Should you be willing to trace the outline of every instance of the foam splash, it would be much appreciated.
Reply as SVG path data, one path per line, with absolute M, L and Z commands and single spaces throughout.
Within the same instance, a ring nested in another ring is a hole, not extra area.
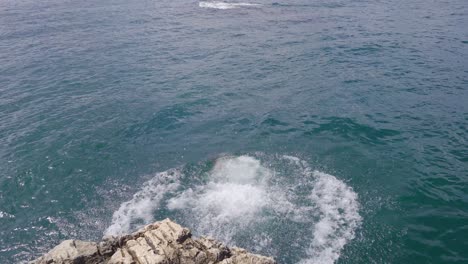
M 355 235 L 355 231 L 362 219 L 358 213 L 359 207 L 357 194 L 345 184 L 332 176 L 315 170 L 314 174 L 318 179 L 309 197 L 317 207 L 320 214 L 320 219 L 315 225 L 313 236 L 314 238 L 308 251 L 310 258 L 301 263 L 332 263 L 339 258 L 341 251 L 349 240 L 353 239 Z
M 168 216 L 193 230 L 195 234 L 209 235 L 232 245 L 236 245 L 277 257 L 291 254 L 288 263 L 295 256 L 294 262 L 303 263 L 333 263 L 340 257 L 340 253 L 346 244 L 353 239 L 361 221 L 357 194 L 343 182 L 331 175 L 314 170 L 304 161 L 292 156 L 271 156 L 255 154 L 251 156 L 230 156 L 218 158 L 208 172 L 192 174 L 182 168 L 160 173 L 144 185 L 142 189 L 129 201 L 123 203 L 113 216 L 112 225 L 106 230 L 105 235 L 112 235 L 128 233 L 143 225 Z
M 104 236 L 121 235 L 130 233 L 140 221 L 140 226 L 153 222 L 153 210 L 158 207 L 165 194 L 175 191 L 179 186 L 179 182 L 173 182 L 173 180 L 178 178 L 180 174 L 178 170 L 169 170 L 157 174 L 153 179 L 145 183 L 141 190 L 134 195 L 132 199 L 121 204 L 118 210 L 113 213 L 112 224 L 104 231 Z
M 263 181 L 270 176 L 270 171 L 263 167 L 258 160 L 247 156 L 241 156 L 236 158 L 228 157 L 218 159 L 210 173 L 209 181 L 206 185 L 200 186 L 184 191 L 179 195 L 172 198 L 168 201 L 168 209 L 173 210 L 179 210 L 186 213 L 187 217 L 196 217 L 198 224 L 195 228 L 197 233 L 210 235 L 218 238 L 222 238 L 226 243 L 234 243 L 235 229 L 245 228 L 258 219 L 262 209 L 272 203 L 263 182 Z M 228 225 L 237 227 L 234 229 L 226 228 Z
M 234 3 L 215 1 L 200 1 L 199 3 L 199 7 L 203 8 L 222 9 L 222 10 L 238 8 L 243 7 L 256 7 L 260 6 L 260 4 L 250 3 Z

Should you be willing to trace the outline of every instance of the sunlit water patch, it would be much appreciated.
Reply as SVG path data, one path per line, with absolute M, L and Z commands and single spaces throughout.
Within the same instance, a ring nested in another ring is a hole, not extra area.
M 360 224 L 358 195 L 345 183 L 333 176 L 313 169 L 303 160 L 290 156 L 271 156 L 257 153 L 253 155 L 233 156 L 224 156 L 203 164 L 172 169 L 158 174 L 144 185 L 129 201 L 123 203 L 114 214 L 112 224 L 105 230 L 105 235 L 116 235 L 131 232 L 140 226 L 165 217 L 171 217 L 183 225 L 190 227 L 196 235 L 208 235 L 219 239 L 231 245 L 235 245 L 276 257 L 282 263 L 332 263 L 336 261 L 345 245 L 354 238 L 356 230 Z

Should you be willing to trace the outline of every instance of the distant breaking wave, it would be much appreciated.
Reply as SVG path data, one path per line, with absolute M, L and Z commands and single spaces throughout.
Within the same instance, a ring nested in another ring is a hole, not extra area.
M 222 9 L 231 9 L 243 7 L 256 7 L 261 6 L 260 4 L 250 3 L 233 3 L 217 1 L 200 1 L 199 3 L 199 7 L 203 8 Z
M 354 238 L 356 229 L 360 226 L 360 221 L 358 195 L 342 181 L 331 175 L 311 169 L 308 163 L 296 157 L 257 153 L 253 155 L 231 156 L 224 156 L 197 166 L 186 166 L 159 173 L 152 179 L 143 185 L 141 190 L 134 195 L 132 199 L 121 204 L 120 208 L 114 212 L 112 223 L 105 232 L 105 235 L 116 235 L 128 233 L 143 225 L 165 217 L 169 217 L 190 228 L 197 234 L 209 235 L 231 245 L 235 245 L 276 257 L 284 257 L 291 263 L 310 264 L 314 263 L 331 264 L 338 260 L 345 245 Z

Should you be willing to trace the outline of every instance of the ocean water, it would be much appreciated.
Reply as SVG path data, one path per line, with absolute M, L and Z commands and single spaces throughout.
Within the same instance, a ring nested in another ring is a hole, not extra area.
M 130 232 L 147 223 L 169 217 L 192 229 L 195 235 L 209 235 L 227 243 L 275 257 L 281 263 L 468 263 L 468 2 L 464 0 L 439 1 L 417 0 L 311 0 L 259 1 L 107 0 L 59 1 L 5 0 L 0 1 L 0 263 L 22 263 L 41 255 L 65 238 L 98 240 L 104 236 Z

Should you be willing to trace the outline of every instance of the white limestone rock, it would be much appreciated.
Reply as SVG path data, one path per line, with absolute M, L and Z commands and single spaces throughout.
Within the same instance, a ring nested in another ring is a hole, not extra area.
M 128 264 L 240 264 L 275 264 L 276 262 L 271 258 L 250 253 L 243 249 L 234 247 L 230 248 L 219 242 L 213 239 L 203 237 L 198 239 L 194 239 L 189 229 L 184 228 L 168 219 L 148 225 L 130 235 L 107 238 L 98 244 L 93 242 L 87 242 L 75 240 L 66 240 L 43 256 L 32 262 L 34 264 Z

